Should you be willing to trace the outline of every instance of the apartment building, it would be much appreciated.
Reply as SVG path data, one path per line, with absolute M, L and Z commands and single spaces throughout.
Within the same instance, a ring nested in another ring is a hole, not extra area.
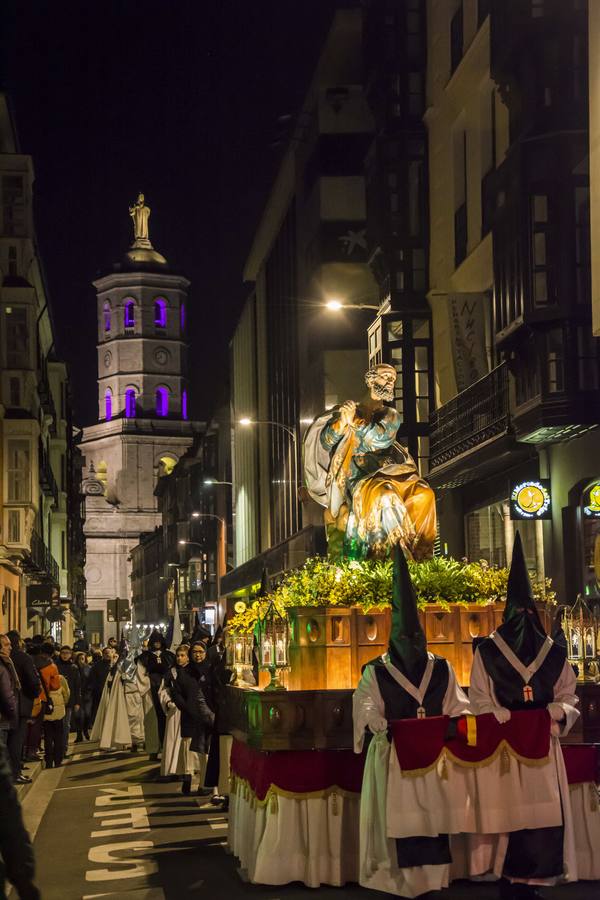
M 529 0 L 525 2 L 432 0 L 428 4 L 427 125 L 429 148 L 429 298 L 432 314 L 437 408 L 430 421 L 430 480 L 439 497 L 441 547 L 452 554 L 504 564 L 509 559 L 516 527 L 520 530 L 531 568 L 551 576 L 563 602 L 573 603 L 578 591 L 597 598 L 599 577 L 600 507 L 597 503 L 600 405 L 598 342 L 593 336 L 590 279 L 590 185 L 588 113 L 588 9 L 582 0 Z
M 57 357 L 56 334 L 42 263 L 37 248 L 32 212 L 34 173 L 31 157 L 20 151 L 7 97 L 0 94 L 0 269 L 2 280 L 0 288 L 0 494 L 0 629 L 17 628 L 23 632 L 52 630 L 57 639 L 72 640 L 73 628 L 85 609 L 85 585 L 82 575 L 84 552 L 81 530 L 77 453 L 74 447 L 67 366 Z

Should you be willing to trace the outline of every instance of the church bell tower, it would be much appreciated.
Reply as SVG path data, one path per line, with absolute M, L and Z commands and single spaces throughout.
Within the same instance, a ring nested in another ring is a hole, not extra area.
M 86 569 L 89 631 L 100 635 L 104 642 L 113 630 L 105 618 L 108 599 L 130 597 L 130 552 L 142 533 L 153 531 L 160 523 L 154 492 L 158 478 L 169 473 L 190 444 L 200 424 L 189 421 L 187 367 L 187 306 L 190 281 L 173 271 L 164 257 L 152 247 L 149 235 L 150 210 L 142 193 L 129 211 L 133 224 L 134 242 L 112 270 L 93 282 L 97 294 L 98 424 L 84 429 L 81 446 L 86 462 Z

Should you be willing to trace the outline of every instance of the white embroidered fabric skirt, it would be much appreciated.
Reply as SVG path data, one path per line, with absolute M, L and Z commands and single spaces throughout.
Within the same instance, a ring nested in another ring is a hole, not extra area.
M 309 887 L 317 887 L 321 884 L 339 886 L 358 880 L 358 823 L 360 800 L 359 795 L 333 795 L 299 800 L 280 796 L 264 805 L 257 804 L 253 796 L 238 786 L 237 792 L 231 794 L 229 816 L 229 847 L 252 883 L 281 885 L 298 880 Z

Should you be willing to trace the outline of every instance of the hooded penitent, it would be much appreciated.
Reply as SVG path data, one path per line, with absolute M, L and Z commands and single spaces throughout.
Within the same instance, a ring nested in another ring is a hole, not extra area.
M 524 555 L 520 535 L 517 531 L 514 543 L 512 559 L 508 580 L 506 604 L 502 624 L 497 630 L 503 639 L 523 663 L 528 666 L 536 657 L 547 637 L 536 607 Z
M 391 627 L 389 643 L 389 653 L 392 664 L 406 675 L 413 683 L 418 684 L 422 678 L 427 661 L 427 647 L 426 638 L 419 620 L 416 595 L 402 548 L 398 544 L 393 547 L 393 573 Z

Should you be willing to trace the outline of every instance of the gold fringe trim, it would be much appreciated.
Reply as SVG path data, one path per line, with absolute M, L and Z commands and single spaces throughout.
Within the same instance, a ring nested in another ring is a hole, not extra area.
M 468 714 L 464 717 L 466 718 L 467 732 L 467 746 L 476 746 L 477 742 L 477 731 L 476 716 Z
M 339 815 L 339 798 L 357 798 L 361 792 L 351 792 L 334 785 L 320 791 L 298 793 L 284 790 L 275 785 L 270 784 L 264 799 L 260 801 L 247 780 L 230 773 L 230 794 L 234 795 L 238 793 L 255 808 L 269 806 L 271 812 L 278 812 L 278 797 L 300 800 L 332 797 L 332 815 Z
M 406 770 L 402 769 L 401 772 L 403 777 L 418 777 L 428 773 L 437 767 L 439 762 L 442 757 L 452 762 L 458 766 L 468 768 L 475 768 L 488 766 L 494 761 L 504 752 L 510 757 L 529 767 L 541 767 L 547 764 L 549 760 L 549 755 L 539 759 L 531 759 L 524 757 L 516 752 L 504 738 L 493 753 L 486 758 L 475 762 L 466 761 L 457 756 L 446 747 L 443 748 L 435 761 L 428 766 L 423 768 Z

